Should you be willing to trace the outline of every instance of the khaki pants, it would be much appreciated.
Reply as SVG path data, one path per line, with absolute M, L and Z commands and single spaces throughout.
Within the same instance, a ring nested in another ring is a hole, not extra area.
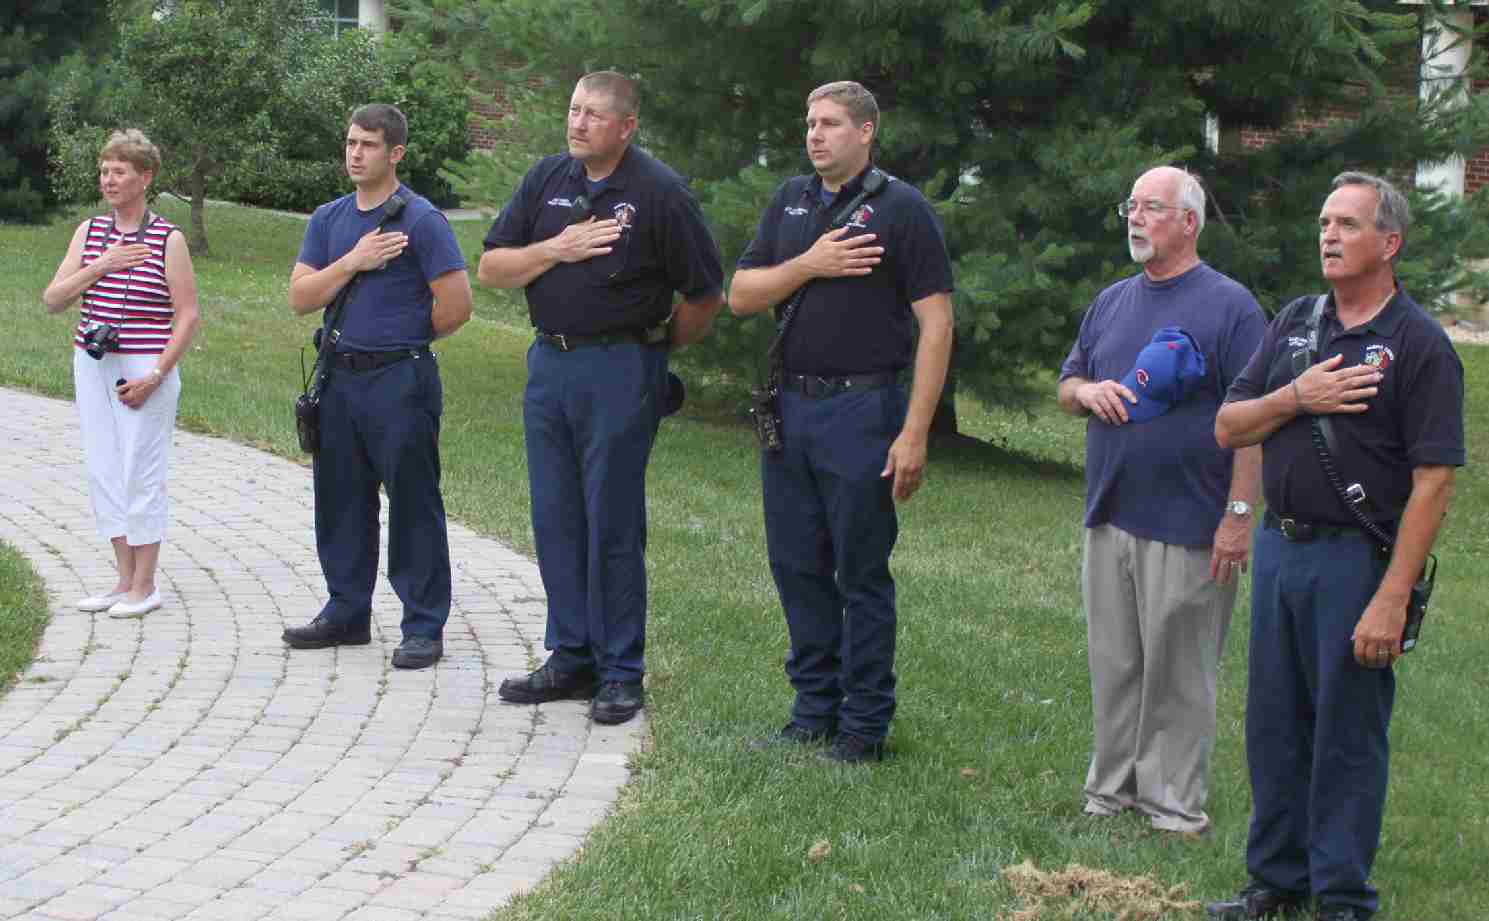
M 1088 628 L 1088 651 L 1093 700 L 1094 748 L 1084 790 L 1087 814 L 1110 815 L 1134 807 L 1149 815 L 1155 828 L 1172 831 L 1197 831 L 1206 828 L 1209 766 L 1216 724 L 1217 670 L 1237 591 L 1237 579 L 1221 587 L 1209 577 L 1210 551 L 1141 539 L 1109 525 L 1086 530 L 1082 584 Z

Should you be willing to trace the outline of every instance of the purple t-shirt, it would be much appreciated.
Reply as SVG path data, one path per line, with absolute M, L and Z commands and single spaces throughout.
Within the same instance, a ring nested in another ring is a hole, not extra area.
M 1218 446 L 1214 434 L 1215 416 L 1232 381 L 1242 372 L 1261 340 L 1267 323 L 1254 297 L 1240 284 L 1203 263 L 1177 277 L 1156 283 L 1141 272 L 1104 290 L 1088 308 L 1076 341 L 1060 370 L 1060 379 L 1121 380 L 1159 327 L 1180 326 L 1192 336 L 1205 356 L 1206 378 L 1183 402 L 1151 421 L 1111 426 L 1092 415 L 1088 421 L 1086 451 L 1086 527 L 1111 524 L 1140 538 L 1189 547 L 1209 547 L 1224 511 L 1231 480 L 1233 453 Z

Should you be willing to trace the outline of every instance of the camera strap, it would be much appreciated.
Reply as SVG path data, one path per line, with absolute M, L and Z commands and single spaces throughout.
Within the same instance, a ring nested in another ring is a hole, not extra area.
M 120 233 L 119 244 L 128 244 L 136 245 L 142 243 L 144 234 L 158 219 L 157 215 L 147 209 L 137 229 L 129 234 Z M 134 268 L 127 270 L 124 291 L 121 299 L 124 311 L 128 309 L 128 299 L 132 284 Z M 117 231 L 117 215 L 111 212 L 105 238 L 105 247 L 109 246 L 109 242 Z M 92 322 L 94 318 L 91 311 L 87 311 L 86 322 Z
M 766 353 L 766 360 L 771 384 L 777 383 L 784 372 L 784 343 L 786 336 L 807 291 L 816 279 L 811 279 L 795 291 L 783 310 L 777 323 L 776 335 Z M 866 174 L 859 190 L 854 197 L 836 211 L 824 233 L 846 226 L 860 206 L 869 199 L 881 193 L 889 181 L 889 176 L 876 167 L 871 167 Z

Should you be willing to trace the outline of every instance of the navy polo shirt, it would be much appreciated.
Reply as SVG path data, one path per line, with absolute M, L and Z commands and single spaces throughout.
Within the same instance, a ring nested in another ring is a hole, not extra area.
M 1398 521 L 1412 489 L 1412 468 L 1423 465 L 1462 466 L 1466 461 L 1463 421 L 1464 379 L 1461 361 L 1441 325 L 1399 288 L 1385 308 L 1369 321 L 1344 331 L 1336 318 L 1332 293 L 1321 320 L 1319 360 L 1342 353 L 1342 368 L 1368 363 L 1383 372 L 1378 394 L 1369 400 L 1366 413 L 1330 415 L 1338 449 L 1335 463 L 1346 483 L 1360 482 L 1366 492 L 1365 514 L 1378 522 Z M 1268 507 L 1276 513 L 1312 522 L 1352 526 L 1356 523 L 1323 473 L 1312 442 L 1309 416 L 1300 415 L 1272 434 L 1263 445 L 1263 486 Z M 1292 382 L 1292 353 L 1306 346 L 1306 327 L 1316 296 L 1295 299 L 1274 318 L 1255 356 L 1229 390 L 1227 402 L 1259 398 Z
M 593 335 L 645 329 L 662 323 L 671 315 L 674 291 L 693 301 L 722 291 L 723 275 L 718 248 L 708 230 L 701 211 L 683 179 L 666 165 L 635 147 L 628 147 L 616 169 L 591 197 L 583 163 L 566 154 L 545 157 L 529 171 L 484 238 L 485 249 L 526 246 L 558 235 L 570 222 L 574 198 L 585 195 L 596 219 L 616 219 L 621 223 L 622 235 L 613 245 L 611 253 L 575 263 L 558 263 L 525 287 L 531 322 L 542 331 L 572 335 Z
M 952 269 L 940 223 L 928 201 L 913 187 L 890 176 L 885 188 L 858 208 L 849 223 L 849 236 L 872 232 L 885 250 L 880 263 L 866 276 L 812 279 L 785 340 L 784 367 L 791 373 L 831 376 L 901 371 L 912 362 L 912 303 L 932 295 L 953 290 Z M 868 170 L 841 188 L 832 205 L 823 204 L 821 176 L 798 176 L 787 181 L 777 191 L 764 213 L 754 238 L 737 263 L 739 269 L 765 268 L 785 262 L 808 250 L 825 231 L 837 205 L 855 197 Z
M 467 268 L 446 217 L 424 198 L 401 184 L 397 193 L 406 201 L 403 211 L 383 229 L 405 233 L 410 240 L 404 251 L 381 269 L 359 273 L 349 299 L 342 312 L 342 334 L 336 346 L 336 351 L 385 351 L 421 348 L 433 341 L 431 282 L 450 272 Z M 384 219 L 383 205 L 364 212 L 357 207 L 355 193 L 320 206 L 311 217 L 297 261 L 319 271 L 341 258 Z

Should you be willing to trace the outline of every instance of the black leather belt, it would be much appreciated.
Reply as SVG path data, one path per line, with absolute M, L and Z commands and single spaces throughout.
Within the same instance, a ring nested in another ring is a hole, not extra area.
M 1296 542 L 1307 542 L 1322 538 L 1343 537 L 1368 537 L 1366 533 L 1358 527 L 1321 523 L 1312 523 L 1278 515 L 1269 510 L 1265 514 L 1263 520 L 1264 527 L 1280 532 L 1285 539 Z
M 356 371 L 365 371 L 380 368 L 407 359 L 420 357 L 421 349 L 401 349 L 403 350 L 368 352 L 333 352 L 335 366 Z
M 851 391 L 870 390 L 889 386 L 896 383 L 898 375 L 894 372 L 882 372 L 873 374 L 837 376 L 825 376 L 794 374 L 785 374 L 783 381 L 783 387 L 788 390 L 799 392 L 810 398 L 824 398 Z
M 636 330 L 627 330 L 607 333 L 587 335 L 554 333 L 539 329 L 535 331 L 537 340 L 553 346 L 563 351 L 571 351 L 579 348 L 626 344 L 656 345 L 667 342 L 669 338 L 668 329 L 665 323 L 654 327 Z

